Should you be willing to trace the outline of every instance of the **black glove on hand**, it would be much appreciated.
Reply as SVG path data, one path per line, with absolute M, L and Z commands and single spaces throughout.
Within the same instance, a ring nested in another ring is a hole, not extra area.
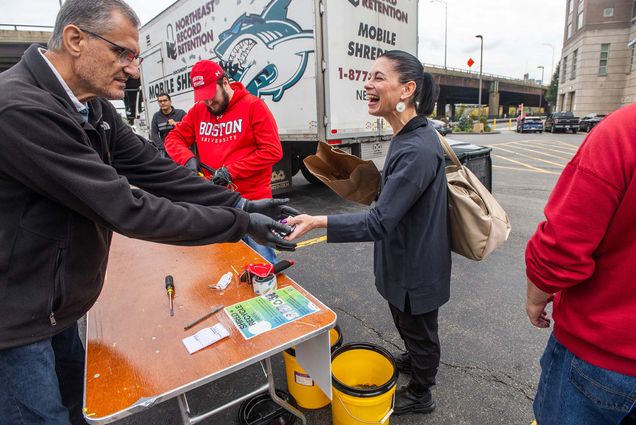
M 215 171 L 213 176 L 212 181 L 214 184 L 222 186 L 228 186 L 232 181 L 230 174 L 226 167 L 222 166 Z
M 199 170 L 198 164 L 198 161 L 196 157 L 191 157 L 183 166 L 197 174 Z
M 250 213 L 247 233 L 259 244 L 277 248 L 277 249 L 282 250 L 293 251 L 296 247 L 296 243 L 285 240 L 281 237 L 273 233 L 273 231 L 283 234 L 287 234 L 292 232 L 291 227 L 278 222 L 264 215 L 257 213 Z
M 263 214 L 275 220 L 278 220 L 292 216 L 300 215 L 301 213 L 297 210 L 285 204 L 289 202 L 289 198 L 279 199 L 273 199 L 265 199 L 253 201 L 247 200 L 246 201 L 243 208 L 246 212 Z

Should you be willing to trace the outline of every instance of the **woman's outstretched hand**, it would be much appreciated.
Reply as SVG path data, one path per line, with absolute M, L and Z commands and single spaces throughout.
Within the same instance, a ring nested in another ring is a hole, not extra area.
M 305 214 L 301 214 L 296 216 L 290 217 L 286 220 L 286 224 L 290 226 L 295 226 L 294 231 L 285 237 L 285 239 L 291 241 L 316 228 L 327 228 L 327 216 L 313 216 Z

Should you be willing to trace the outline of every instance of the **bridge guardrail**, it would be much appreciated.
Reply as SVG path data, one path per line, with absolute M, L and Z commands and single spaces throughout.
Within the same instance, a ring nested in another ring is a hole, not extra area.
M 23 30 L 27 31 L 34 28 L 43 29 L 53 30 L 53 26 L 36 25 L 24 24 L 6 24 L 0 23 L 0 30 L 5 29 L 5 27 L 7 27 L 11 28 L 16 31 Z
M 483 77 L 488 77 L 495 78 L 501 80 L 505 80 L 517 82 L 522 82 L 522 83 L 536 86 L 538 88 L 543 87 L 547 87 L 529 80 L 524 80 L 495 74 L 483 73 L 482 74 Z M 469 74 L 472 76 L 478 77 L 480 72 L 476 71 L 450 67 L 445 67 L 438 65 L 423 63 L 423 66 L 437 69 L 442 70 L 447 70 Z

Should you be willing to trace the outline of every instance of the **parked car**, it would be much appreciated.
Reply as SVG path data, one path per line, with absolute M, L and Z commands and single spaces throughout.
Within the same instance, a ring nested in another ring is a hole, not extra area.
M 573 135 L 577 133 L 579 129 L 579 118 L 574 116 L 572 112 L 559 112 L 550 114 L 546 120 L 545 125 L 545 131 L 548 132 L 548 131 L 553 133 L 561 130 L 566 131 L 572 131 Z
M 606 116 L 605 114 L 592 113 L 585 116 L 580 120 L 579 130 L 588 132 Z
M 443 121 L 439 120 L 429 119 L 433 126 L 441 135 L 446 136 L 447 134 L 452 133 L 452 130 L 451 126 L 447 123 Z
M 542 133 L 544 130 L 543 122 L 541 117 L 526 116 L 517 120 L 517 124 L 516 131 L 519 133 L 523 133 L 527 131 L 530 132 L 535 132 Z

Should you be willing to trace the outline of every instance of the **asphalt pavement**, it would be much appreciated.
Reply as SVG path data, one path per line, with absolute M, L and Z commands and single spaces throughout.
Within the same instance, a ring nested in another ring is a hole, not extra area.
M 392 417 L 390 423 L 396 425 L 433 424 L 457 425 L 464 424 L 529 424 L 533 421 L 532 404 L 540 372 L 538 361 L 550 332 L 532 327 L 525 316 L 525 244 L 543 218 L 543 208 L 562 170 L 587 134 L 518 134 L 504 129 L 499 135 L 451 135 L 452 139 L 493 147 L 493 192 L 512 220 L 512 230 L 509 240 L 485 261 L 476 263 L 453 254 L 451 301 L 441 308 L 439 313 L 442 360 L 433 394 L 438 408 L 433 414 Z M 283 253 L 278 257 L 295 259 L 296 264 L 288 274 L 337 313 L 345 342 L 372 342 L 393 351 L 404 347 L 394 327 L 388 307 L 373 285 L 372 243 L 329 244 L 325 242 L 325 231 L 315 231 L 304 238 L 305 244 L 292 253 Z M 248 391 L 265 380 L 259 366 L 255 366 L 193 391 L 188 396 L 192 412 L 197 413 Z M 300 174 L 294 177 L 294 190 L 290 195 L 292 206 L 311 214 L 332 214 L 361 211 L 364 207 L 341 199 L 324 186 L 311 186 Z M 120 425 L 147 424 L 180 424 L 177 403 L 173 400 L 116 423 Z M 316 411 L 305 411 L 309 424 L 331 424 L 331 410 L 327 407 Z M 235 424 L 238 407 L 201 423 L 206 424 Z M 273 360 L 277 388 L 286 388 L 282 355 Z M 407 378 L 401 377 L 399 384 L 404 384 Z

